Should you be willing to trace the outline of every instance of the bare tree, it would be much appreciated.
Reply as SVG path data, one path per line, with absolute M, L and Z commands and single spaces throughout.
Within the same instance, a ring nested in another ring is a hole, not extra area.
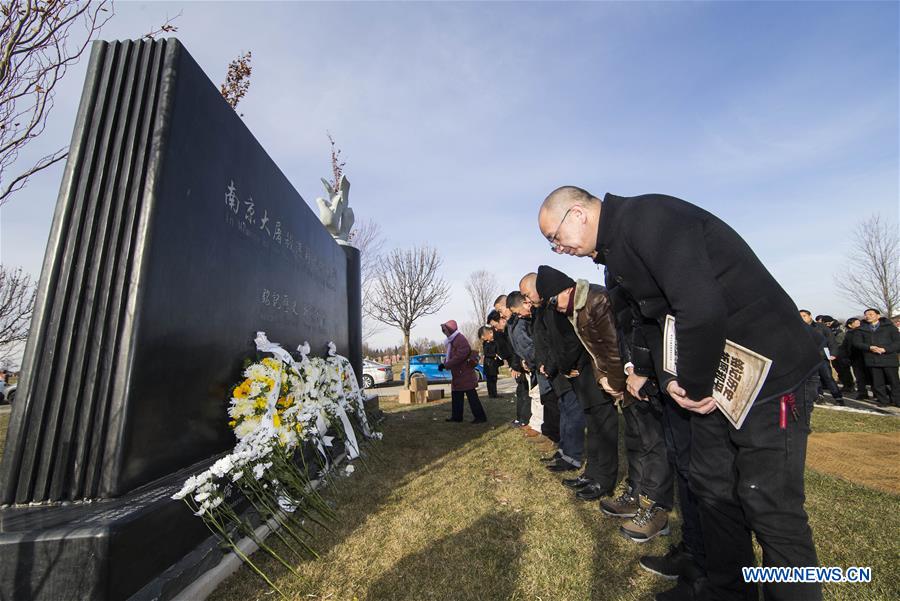
M 422 317 L 434 314 L 442 308 L 448 300 L 450 289 L 439 273 L 442 261 L 436 250 L 427 246 L 405 250 L 395 249 L 384 257 L 377 267 L 369 293 L 369 310 L 372 318 L 384 324 L 398 328 L 403 334 L 404 361 L 406 369 L 405 385 L 408 389 L 409 373 L 410 333 L 416 321 Z
M 485 325 L 488 314 L 493 307 L 493 302 L 500 293 L 500 286 L 495 276 L 490 272 L 483 270 L 478 270 L 470 274 L 465 286 L 467 292 L 471 301 L 473 310 L 473 319 L 481 325 Z
M 174 33 L 178 31 L 178 27 L 174 25 L 174 21 L 182 16 L 183 12 L 179 12 L 175 17 L 167 18 L 165 22 L 160 26 L 144 34 L 143 38 L 151 40 L 156 38 L 158 36 L 167 33 Z
M 331 184 L 333 189 L 338 189 L 338 184 L 346 166 L 346 161 L 342 161 L 341 156 L 342 152 L 340 148 L 337 147 L 334 139 L 330 132 L 326 132 L 331 148 L 332 179 Z
M 35 284 L 30 275 L 26 274 L 20 268 L 13 270 L 0 264 L 0 360 L 7 360 L 10 354 L 16 353 L 18 348 L 27 339 L 35 300 Z
M 78 62 L 91 42 L 114 14 L 111 0 L 4 0 L 0 5 L 0 207 L 16 192 L 23 188 L 31 177 L 67 157 L 69 147 L 65 146 L 30 163 L 20 173 L 8 173 L 19 157 L 19 152 L 44 131 L 48 117 L 54 105 L 55 89 L 70 67 Z M 142 36 L 152 40 L 159 35 L 178 31 L 173 21 L 180 17 L 180 13 Z
M 422 336 L 411 343 L 411 352 L 414 348 L 417 354 L 425 354 L 429 353 L 430 349 L 435 346 L 435 342 L 426 337 Z
M 363 319 L 363 329 L 362 338 L 365 343 L 382 330 L 378 322 L 372 319 L 368 306 L 369 292 L 380 260 L 383 252 L 384 240 L 380 226 L 376 221 L 367 218 L 356 222 L 349 236 L 349 241 L 360 251 L 361 273 L 361 284 L 363 301 L 362 305 Z
M 251 83 L 252 67 L 251 65 L 252 53 L 248 51 L 229 63 L 225 81 L 220 87 L 220 92 L 222 96 L 234 110 L 248 91 Z M 243 113 L 239 115 L 243 118 Z
M 834 275 L 834 283 L 843 296 L 864 308 L 869 307 L 877 308 L 889 317 L 893 317 L 900 309 L 900 240 L 897 225 L 876 214 L 858 224 L 854 232 L 852 248 L 842 271 Z
M 67 157 L 66 145 L 40 158 L 17 175 L 8 172 L 25 146 L 43 133 L 54 102 L 56 86 L 65 75 L 69 67 L 76 63 L 103 26 L 112 16 L 110 3 L 106 1 L 52 0 L 4 0 L 0 5 L 0 206 L 25 185 L 30 177 Z
M 485 323 L 476 321 L 465 321 L 460 324 L 460 330 L 470 343 L 472 349 L 478 349 L 480 353 L 482 350 L 482 343 L 478 335 L 478 329 Z
M 372 280 L 381 256 L 383 252 L 384 240 L 381 227 L 374 219 L 366 218 L 355 222 L 349 236 L 349 240 L 353 246 L 359 249 L 361 256 L 361 275 L 363 283 L 363 289 Z

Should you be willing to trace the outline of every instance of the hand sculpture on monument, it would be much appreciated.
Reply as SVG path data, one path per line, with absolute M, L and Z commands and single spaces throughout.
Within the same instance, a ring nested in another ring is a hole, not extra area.
M 320 220 L 325 227 L 340 244 L 349 244 L 349 235 L 354 222 L 353 210 L 349 206 L 349 193 L 350 183 L 346 176 L 341 175 L 338 185 L 338 189 L 334 189 L 329 181 L 322 177 L 322 181 L 329 199 L 316 198 Z

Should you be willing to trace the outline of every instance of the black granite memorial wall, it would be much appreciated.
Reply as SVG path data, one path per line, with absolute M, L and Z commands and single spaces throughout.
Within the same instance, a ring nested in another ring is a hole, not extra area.
M 201 522 L 166 498 L 180 471 L 232 447 L 235 439 L 226 422 L 228 387 L 237 377 L 242 359 L 254 353 L 254 332 L 264 329 L 270 340 L 292 346 L 308 339 L 315 354 L 323 354 L 329 339 L 359 368 L 362 362 L 358 250 L 339 246 L 178 40 L 95 42 L 46 252 L 20 383 L 0 472 L 0 548 L 7 559 L 0 566 L 1 598 L 41 597 L 125 598 L 137 590 L 206 535 Z M 59 573 L 78 573 L 66 581 Z

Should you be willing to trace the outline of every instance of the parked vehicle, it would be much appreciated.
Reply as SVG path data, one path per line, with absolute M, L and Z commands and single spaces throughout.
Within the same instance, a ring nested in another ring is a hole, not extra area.
M 393 381 L 393 374 L 391 366 L 382 364 L 367 359 L 363 359 L 363 373 L 362 380 L 364 388 L 371 388 L 377 385 L 387 383 Z
M 4 402 L 11 405 L 14 401 L 17 387 L 17 384 L 7 385 L 3 393 L 4 397 Z
M 410 375 L 423 374 L 429 383 L 436 382 L 449 382 L 451 378 L 450 370 L 448 369 L 442 371 L 438 370 L 438 366 L 444 361 L 445 354 L 425 354 L 425 355 L 410 356 Z M 479 364 L 474 368 L 478 374 L 479 381 L 485 380 L 483 365 Z M 401 370 L 400 381 L 405 381 L 405 368 Z

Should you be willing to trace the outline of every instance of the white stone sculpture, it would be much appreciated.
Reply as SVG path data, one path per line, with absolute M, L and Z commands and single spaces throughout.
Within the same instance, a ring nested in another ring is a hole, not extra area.
M 349 245 L 349 235 L 354 222 L 353 210 L 349 206 L 349 193 L 350 183 L 346 176 L 341 175 L 336 191 L 326 179 L 321 178 L 329 199 L 316 198 L 319 211 L 319 219 L 339 244 Z

